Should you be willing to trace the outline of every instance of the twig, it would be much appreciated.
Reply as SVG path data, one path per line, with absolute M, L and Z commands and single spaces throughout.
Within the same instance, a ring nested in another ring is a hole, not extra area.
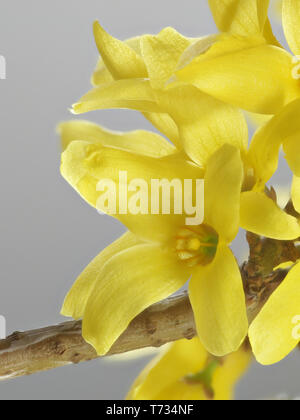
M 95 359 L 98 357 L 94 349 L 83 340 L 81 332 L 82 322 L 68 322 L 63 324 L 22 333 L 16 332 L 6 339 L 0 342 L 0 380 L 8 379 L 31 374 L 52 369 L 70 364 L 74 364 Z M 159 347 L 167 343 L 183 338 L 192 339 L 195 335 L 195 329 L 193 313 L 187 295 L 183 294 L 166 300 L 152 306 L 137 317 L 114 345 L 108 355 L 113 355 L 147 347 Z
M 74 364 L 95 359 L 98 357 L 94 349 L 82 339 L 82 322 L 69 322 L 23 333 L 17 332 L 0 342 L 0 380 L 8 379 L 31 374 L 52 369 L 70 364 Z M 108 355 L 118 354 L 148 347 L 159 347 L 167 343 L 184 338 L 190 339 L 196 336 L 195 321 L 187 293 L 166 300 L 152 306 L 137 317 L 114 345 Z M 248 263 L 243 265 L 242 272 L 247 300 L 249 322 L 253 319 L 271 294 L 284 279 L 286 272 L 281 270 L 264 272 L 267 264 L 270 271 L 275 264 L 298 257 L 295 246 L 290 243 L 277 241 L 264 240 L 252 235 L 247 235 L 251 251 Z M 272 262 L 270 266 L 270 255 L 272 255 Z

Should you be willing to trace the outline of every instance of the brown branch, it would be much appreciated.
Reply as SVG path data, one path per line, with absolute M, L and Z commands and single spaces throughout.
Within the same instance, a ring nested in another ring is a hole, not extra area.
M 52 369 L 69 364 L 74 364 L 95 359 L 98 357 L 94 349 L 83 340 L 81 332 L 81 322 L 68 322 L 58 325 L 22 333 L 16 332 L 6 339 L 0 342 L 0 380 L 8 379 L 31 374 Z M 171 298 L 152 306 L 137 317 L 114 345 L 108 355 L 113 355 L 147 347 L 159 347 L 167 343 L 183 338 L 192 339 L 195 335 L 195 329 L 193 313 L 187 295 L 183 295 Z
M 74 364 L 98 358 L 94 349 L 82 339 L 82 322 L 68 322 L 58 325 L 22 333 L 16 332 L 6 339 L 0 342 L 0 380 L 8 379 L 31 374 L 52 369 L 70 364 Z M 108 355 L 123 353 L 147 347 L 159 347 L 167 343 L 184 338 L 190 339 L 196 336 L 195 321 L 187 293 L 166 300 L 150 307 L 136 318 L 114 345 Z M 273 272 L 272 268 L 281 262 L 300 257 L 293 244 L 285 242 L 265 240 L 249 234 L 248 239 L 251 251 L 249 261 L 241 268 L 247 299 L 249 321 L 253 319 L 271 294 L 284 279 L 286 272 L 281 270 Z M 267 272 L 264 268 L 268 266 Z

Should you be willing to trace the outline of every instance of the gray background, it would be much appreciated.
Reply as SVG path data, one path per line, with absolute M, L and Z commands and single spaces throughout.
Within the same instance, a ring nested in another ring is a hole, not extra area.
M 89 79 L 98 57 L 92 35 L 92 22 L 98 18 L 108 31 L 122 39 L 146 32 L 153 34 L 169 24 L 190 37 L 215 32 L 215 27 L 205 0 L 108 0 L 53 0 L 49 1 L 27 0 L 0 0 L 0 54 L 5 56 L 7 61 L 7 81 L 0 81 L 0 130 L 1 142 L 0 165 L 1 201 L 1 233 L 0 258 L 1 276 L 0 313 L 7 318 L 8 332 L 35 328 L 62 321 L 59 312 L 64 296 L 76 277 L 93 257 L 123 232 L 123 227 L 109 217 L 101 217 L 80 199 L 59 175 L 59 143 L 55 133 L 56 123 L 72 117 L 67 108 L 89 89 Z M 0 399 L 119 399 L 124 397 L 130 384 L 149 358 L 149 354 L 136 360 L 104 360 L 60 369 L 26 378 L 0 383 Z M 255 399 L 286 392 L 293 397 L 300 394 L 299 379 L 300 355 L 296 354 L 275 367 L 265 368 L 255 365 L 238 388 L 238 398 Z M 102 111 L 85 117 L 114 129 L 125 130 L 151 127 L 139 114 L 127 111 Z

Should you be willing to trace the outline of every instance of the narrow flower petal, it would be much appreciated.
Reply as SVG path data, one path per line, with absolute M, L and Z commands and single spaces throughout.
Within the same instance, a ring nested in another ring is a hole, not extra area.
M 99 188 L 100 181 L 107 180 L 115 183 L 116 200 L 114 200 L 110 214 L 115 217 L 127 226 L 129 230 L 146 240 L 165 241 L 176 235 L 176 231 L 185 224 L 185 215 L 183 210 L 180 214 L 174 214 L 174 190 L 170 187 L 170 214 L 162 214 L 162 210 L 151 215 L 150 190 L 152 180 L 169 180 L 170 184 L 174 180 L 181 180 L 181 187 L 186 179 L 203 179 L 203 171 L 179 156 L 171 155 L 159 159 L 128 152 L 82 141 L 73 141 L 62 155 L 61 171 L 63 176 L 84 199 L 92 206 L 107 213 L 100 198 L 103 194 L 103 188 Z M 128 191 L 128 185 L 134 180 L 141 180 L 147 190 L 146 201 L 136 215 L 131 212 L 129 207 L 130 201 L 135 192 Z M 126 178 L 120 178 L 120 172 L 126 172 Z M 119 200 L 120 194 L 123 198 L 124 193 L 125 199 Z M 161 185 L 159 191 L 163 190 Z
M 292 56 L 281 48 L 266 44 L 264 39 L 259 37 L 251 38 L 242 38 L 231 36 L 222 36 L 218 42 L 214 43 L 208 51 L 195 59 L 187 66 L 176 73 L 178 80 L 194 84 L 203 91 L 225 102 L 255 113 L 270 114 L 276 114 L 286 104 L 300 96 L 299 82 L 292 77 L 293 65 Z
M 182 400 L 191 401 L 195 401 L 199 400 L 204 401 L 209 400 L 208 395 L 205 391 L 202 383 L 191 386 L 187 384 L 183 381 L 178 381 L 178 383 L 173 383 L 162 391 L 158 398 L 158 400 L 164 401 L 168 400 L 175 401 Z
M 77 120 L 61 123 L 58 128 L 59 133 L 61 136 L 62 148 L 63 152 L 71 142 L 78 140 L 82 140 L 105 146 L 117 148 L 153 157 L 159 157 L 166 156 L 175 152 L 177 150 L 166 140 L 157 134 L 143 130 L 138 130 L 124 133 L 112 131 L 90 122 Z
M 100 356 L 106 354 L 114 343 L 137 315 L 151 305 L 168 297 L 181 288 L 189 278 L 189 274 L 184 265 L 180 264 L 175 254 L 166 252 L 159 247 L 152 245 L 138 245 L 127 250 L 114 257 L 104 266 L 87 304 L 83 322 L 83 338 L 92 345 Z
M 283 145 L 283 149 L 285 153 L 285 157 L 291 169 L 295 176 L 300 177 L 300 141 L 299 143 L 300 135 L 300 129 L 297 133 L 289 137 L 284 141 Z M 300 108 L 299 106 L 299 110 L 300 112 Z
M 215 400 L 232 400 L 234 397 L 234 388 L 239 380 L 247 371 L 251 363 L 252 359 L 252 352 L 243 345 L 242 345 L 238 351 L 228 355 L 224 359 L 220 366 L 216 370 L 213 380 L 212 386 L 215 392 Z
M 156 36 L 147 35 L 141 38 L 141 45 L 142 55 L 145 61 L 151 84 L 154 89 L 158 89 L 162 88 L 167 80 L 173 75 L 181 56 L 185 50 L 187 48 L 191 45 L 191 41 L 180 34 L 174 28 L 166 28 Z
M 118 40 L 109 35 L 100 25 L 97 21 L 94 24 L 94 33 L 95 39 L 98 49 L 107 68 L 115 79 L 142 78 L 147 77 L 147 71 L 143 59 L 126 43 Z
M 292 189 L 291 194 L 294 207 L 299 214 L 300 212 L 300 177 L 298 177 L 294 176 L 293 178 Z
M 283 282 L 272 295 L 252 324 L 250 328 L 249 335 L 253 351 L 260 364 L 267 365 L 273 364 L 280 361 L 292 351 L 296 347 L 300 340 L 300 290 L 299 286 L 300 270 L 300 262 L 292 268 Z
M 100 58 L 97 64 L 97 66 L 91 80 L 94 87 L 95 86 L 96 87 L 105 84 L 114 80 L 114 78 L 106 66 L 105 63 L 102 58 Z M 141 36 L 137 37 L 131 38 L 123 42 L 126 44 L 126 45 L 136 52 L 137 55 L 141 56 L 140 42 Z M 136 73 L 134 71 L 133 75 L 133 79 L 134 78 Z M 102 45 L 100 45 L 100 49 L 102 50 Z M 128 78 L 132 78 L 128 74 Z M 122 44 L 121 49 L 123 46 Z M 114 75 L 116 76 L 115 72 Z M 119 42 L 121 41 L 116 41 Z
M 267 18 L 269 4 L 269 0 L 213 0 L 209 0 L 209 4 L 214 17 L 214 19 L 218 28 L 221 32 L 229 32 L 233 34 L 244 36 L 249 36 L 259 34 L 263 32 Z
M 231 144 L 240 150 L 242 155 L 245 155 L 248 145 L 248 128 L 244 117 L 241 111 L 214 98 L 200 91 L 193 86 L 189 85 L 179 86 L 169 89 L 163 94 L 160 95 L 160 100 L 159 105 L 166 110 L 176 123 L 179 129 L 182 145 L 185 151 L 192 160 L 200 165 L 205 167 L 209 158 L 224 144 Z
M 98 277 L 107 261 L 114 256 L 123 251 L 142 243 L 136 236 L 129 232 L 123 235 L 123 236 L 106 248 L 89 264 L 78 278 L 69 292 L 65 299 L 61 313 L 62 315 L 76 319 L 79 319 L 83 317 L 87 302 L 94 287 Z
M 95 70 L 91 78 L 91 84 L 95 87 L 99 87 L 106 84 L 110 83 L 114 81 L 113 77 L 105 65 L 101 57 L 98 62 Z
M 242 228 L 253 233 L 270 238 L 280 240 L 294 240 L 300 236 L 300 226 L 296 218 L 287 214 L 281 209 L 278 206 L 274 201 L 263 193 L 262 192 L 251 192 L 246 192 L 241 194 L 241 213 L 240 215 L 241 219 L 240 224 Z
M 297 99 L 286 106 L 266 124 L 261 127 L 255 134 L 250 145 L 248 157 L 251 164 L 255 171 L 256 182 L 262 186 L 273 176 L 277 169 L 278 165 L 280 147 L 290 138 L 296 139 L 300 134 L 300 121 L 299 117 L 300 107 L 300 99 Z
M 157 105 L 155 96 L 148 80 L 140 79 L 133 79 L 131 80 L 121 80 L 110 83 L 98 88 L 95 88 L 82 97 L 80 101 L 73 105 L 73 111 L 75 114 L 79 114 L 96 110 L 104 109 L 125 108 L 148 112 L 161 112 Z
M 214 34 L 212 35 L 205 36 L 194 40 L 188 48 L 182 54 L 178 64 L 176 70 L 179 70 L 185 67 L 189 64 L 197 57 L 202 54 L 203 54 L 208 51 L 211 47 L 221 36 L 220 34 Z M 170 82 L 172 79 L 171 77 Z
M 274 45 L 278 47 L 282 48 L 282 46 L 274 34 L 273 31 L 270 20 L 268 19 L 267 18 L 265 25 L 263 33 L 263 35 L 266 40 L 269 44 Z
M 286 38 L 290 47 L 292 51 L 295 55 L 300 55 L 300 30 L 299 26 L 300 16 L 300 6 L 299 1 L 291 0 L 283 0 L 282 11 L 283 26 Z
M 214 261 L 209 265 L 204 267 L 200 267 L 194 272 L 190 283 L 189 294 L 195 317 L 198 334 L 200 340 L 211 354 L 218 356 L 223 356 L 237 350 L 247 335 L 248 323 L 246 311 L 245 297 L 243 287 L 240 271 L 236 260 L 229 248 L 226 245 L 220 244 Z
M 197 338 L 190 340 L 179 340 L 172 344 L 167 346 L 165 350 L 152 361 L 150 363 L 139 376 L 133 385 L 127 397 L 128 400 L 162 400 L 162 393 L 166 393 L 170 386 L 179 384 L 187 374 L 196 373 L 203 369 L 207 360 L 208 354 L 204 347 Z M 173 395 L 169 394 L 167 399 L 172 399 Z
M 216 230 L 221 239 L 229 243 L 237 236 L 239 226 L 240 196 L 243 179 L 243 167 L 239 150 L 232 146 L 228 145 L 224 145 L 211 157 L 208 163 L 205 175 L 205 222 Z
M 249 112 L 245 112 L 246 117 L 249 122 L 253 125 L 255 129 L 264 125 L 269 122 L 272 117 L 271 115 L 258 114 Z
M 148 112 L 144 112 L 143 114 L 147 120 L 163 134 L 168 139 L 179 149 L 182 149 L 182 142 L 181 142 L 178 128 L 171 116 L 166 113 L 157 113 L 159 112 L 152 113 Z

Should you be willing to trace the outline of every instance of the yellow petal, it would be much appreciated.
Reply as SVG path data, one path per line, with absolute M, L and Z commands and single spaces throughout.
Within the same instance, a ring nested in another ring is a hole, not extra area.
M 236 147 L 240 150 L 242 155 L 245 155 L 248 145 L 248 128 L 244 117 L 241 111 L 214 98 L 200 91 L 193 86 L 187 85 L 181 85 L 174 88 L 169 89 L 159 97 L 159 105 L 166 110 L 176 123 L 179 129 L 180 136 L 184 150 L 192 160 L 202 166 L 206 166 L 209 158 L 224 144 L 230 144 Z
M 101 252 L 85 269 L 76 281 L 65 299 L 61 313 L 62 315 L 76 319 L 82 318 L 86 307 L 87 302 L 94 287 L 98 277 L 102 270 L 105 264 L 108 260 L 122 251 L 128 249 L 141 243 L 136 236 L 129 232 L 128 232 Z
M 263 32 L 267 17 L 269 2 L 269 0 L 213 0 L 209 0 L 209 4 L 218 28 L 221 32 L 229 32 L 236 35 L 247 36 L 255 35 Z
M 268 365 L 276 363 L 280 361 L 285 357 L 296 347 L 300 340 L 300 290 L 299 286 L 300 270 L 299 262 L 288 274 L 284 281 L 272 295 L 252 324 L 250 328 L 249 335 L 253 351 L 258 361 L 264 365 Z
M 281 145 L 290 138 L 296 138 L 300 133 L 300 121 L 299 117 L 300 103 L 300 99 L 297 99 L 284 108 L 266 124 L 259 129 L 255 134 L 250 145 L 248 157 L 254 170 L 257 183 L 264 187 L 264 184 L 273 176 L 276 171 L 278 166 L 279 152 Z
M 199 384 L 188 385 L 184 381 L 180 380 L 171 384 L 162 391 L 157 399 L 162 400 L 208 400 L 212 399 L 217 401 L 224 400 L 233 400 L 235 387 L 240 378 L 245 374 L 252 360 L 252 353 L 243 346 L 238 351 L 230 354 L 220 360 L 220 363 L 213 373 L 211 387 L 212 387 L 213 395 L 209 395 L 209 393 L 201 383 Z M 187 352 L 185 357 L 192 356 L 191 352 Z
M 177 383 L 173 383 L 168 387 L 159 395 L 158 400 L 164 401 L 168 400 L 175 401 L 181 400 L 192 401 L 202 400 L 203 401 L 209 400 L 208 396 L 205 392 L 202 384 L 198 384 L 191 386 L 187 384 L 182 381 L 178 381 Z
M 205 175 L 205 222 L 216 230 L 220 238 L 228 243 L 234 239 L 238 232 L 239 226 L 240 196 L 243 179 L 243 167 L 239 150 L 232 146 L 228 145 L 224 145 L 211 157 L 208 163 Z
M 182 144 L 179 135 L 179 131 L 177 126 L 173 119 L 169 115 L 165 113 L 148 113 L 144 112 L 143 114 L 151 123 L 155 127 L 171 141 L 178 149 L 182 149 Z
M 226 245 L 220 244 L 214 261 L 209 265 L 198 269 L 193 275 L 190 283 L 189 294 L 195 317 L 198 334 L 201 341 L 210 353 L 217 356 L 222 356 L 237 350 L 247 335 L 248 323 L 246 311 L 245 297 L 243 287 L 240 271 L 237 263 L 231 251 Z
M 291 268 L 295 263 L 294 261 L 289 261 L 282 263 L 275 267 L 274 267 L 273 271 L 282 270 L 286 270 Z
M 199 168 L 181 158 L 174 155 L 167 156 L 159 159 L 128 152 L 82 141 L 73 141 L 62 155 L 61 171 L 63 176 L 88 203 L 99 210 L 107 212 L 102 206 L 100 198 L 103 194 L 103 190 L 99 188 L 99 181 L 108 180 L 115 183 L 116 195 L 115 211 L 112 215 L 116 217 L 134 233 L 145 240 L 163 241 L 168 240 L 176 234 L 178 229 L 185 225 L 185 214 L 173 214 L 174 191 L 171 187 L 171 199 L 170 214 L 151 214 L 150 199 L 147 204 L 148 214 L 134 214 L 127 209 L 131 199 L 135 192 L 128 192 L 128 199 L 126 204 L 126 198 L 120 202 L 119 198 L 120 194 L 126 194 L 127 186 L 134 180 L 141 180 L 146 183 L 147 191 L 150 192 L 151 180 L 167 180 L 171 182 L 176 179 L 182 180 L 182 186 L 185 179 L 203 179 L 203 171 Z M 126 172 L 127 182 L 120 176 L 120 172 Z
M 134 78 L 142 78 L 147 77 L 147 71 L 143 59 L 127 44 L 116 39 L 111 36 L 102 28 L 98 22 L 94 22 L 94 33 L 95 39 L 98 49 L 107 68 L 116 80 Z
M 253 233 L 270 238 L 280 240 L 292 240 L 298 238 L 300 235 L 300 226 L 296 218 L 287 214 L 281 209 L 278 206 L 274 201 L 263 193 L 259 192 L 246 192 L 241 194 L 241 213 L 240 215 L 241 219 L 240 224 L 242 228 Z
M 98 88 L 93 89 L 81 98 L 79 102 L 73 105 L 73 114 L 79 114 L 102 109 L 125 108 L 148 112 L 161 112 L 157 105 L 155 96 L 148 80 L 140 79 L 133 79 L 131 80 L 121 80 L 110 83 Z
M 172 385 L 178 386 L 184 377 L 188 374 L 197 373 L 203 369 L 207 360 L 208 354 L 205 349 L 201 344 L 198 338 L 190 340 L 180 340 L 170 345 L 146 367 L 135 381 L 127 397 L 130 400 L 158 400 L 163 399 L 162 395 L 166 393 Z M 169 393 L 168 399 L 173 399 L 174 395 Z
M 232 400 L 234 396 L 234 388 L 239 380 L 247 371 L 252 360 L 252 355 L 251 351 L 246 349 L 243 344 L 238 351 L 231 354 L 225 357 L 222 364 L 216 369 L 213 379 L 212 386 L 215 392 L 215 400 Z
M 92 77 L 92 83 L 95 87 L 113 81 L 113 77 L 106 66 L 102 58 L 100 58 L 97 64 L 96 70 L 95 71 Z M 126 46 L 127 45 L 133 50 L 137 53 L 137 55 L 141 56 L 140 41 L 141 37 L 135 37 L 129 39 L 125 41 Z M 121 49 L 123 46 L 122 44 Z M 102 48 L 102 46 L 99 47 Z
M 265 40 L 259 37 L 251 38 L 239 38 L 231 36 L 222 36 L 218 42 L 214 43 L 208 51 L 195 59 L 187 66 L 176 73 L 178 80 L 194 84 L 203 91 L 219 99 L 243 109 L 256 113 L 269 114 L 275 114 L 286 104 L 300 96 L 299 82 L 292 77 L 293 65 L 291 55 L 281 48 L 265 44 Z
M 300 31 L 299 27 L 300 15 L 300 6 L 299 1 L 291 0 L 284 0 L 282 6 L 282 12 L 283 26 L 286 38 L 290 47 L 292 51 L 295 55 L 300 55 Z
M 201 54 L 202 54 L 208 51 L 213 44 L 220 38 L 220 34 L 212 34 L 214 35 L 205 36 L 194 40 L 191 44 L 183 53 L 178 63 L 177 70 L 184 68 L 186 66 L 197 57 Z M 170 82 L 172 79 L 171 77 Z
M 291 195 L 292 195 L 292 199 L 294 207 L 299 214 L 300 212 L 300 178 L 295 176 L 294 175 L 293 179 Z
M 106 84 L 113 82 L 114 78 L 106 67 L 102 59 L 99 59 L 98 63 L 97 64 L 96 69 L 92 76 L 91 80 L 91 84 L 95 87 L 99 87 Z
M 267 19 L 263 33 L 264 37 L 267 41 L 270 44 L 283 48 L 282 46 L 275 36 L 273 32 L 271 24 L 269 19 Z
M 272 117 L 271 115 L 266 115 L 253 113 L 247 112 L 245 114 L 249 122 L 253 125 L 255 129 L 262 126 L 268 122 L 269 122 Z
M 103 269 L 88 301 L 83 321 L 83 336 L 87 342 L 93 345 L 99 355 L 105 355 L 117 339 L 125 330 L 134 318 L 149 306 L 168 297 L 178 290 L 185 284 L 189 277 L 186 267 L 180 264 L 175 254 L 166 252 L 159 247 L 152 245 L 138 245 L 127 250 L 110 259 Z
M 188 375 L 199 374 L 211 360 L 209 355 L 197 337 L 190 341 L 182 340 L 168 346 L 161 354 L 151 361 L 139 376 L 133 385 L 127 397 L 128 400 L 206 400 L 210 399 L 208 393 L 205 391 L 204 384 L 189 384 L 183 380 Z M 212 381 L 212 386 L 215 400 L 230 400 L 233 396 L 234 387 L 239 379 L 246 371 L 252 358 L 249 350 L 242 346 L 239 350 L 223 358 L 213 374 Z
M 283 149 L 285 153 L 285 157 L 293 173 L 298 177 L 300 177 L 300 141 L 299 143 L 300 135 L 300 129 L 297 133 L 285 139 L 285 140 L 283 144 Z M 300 108 L 299 106 L 299 110 L 300 112 Z
M 141 38 L 141 44 L 142 55 L 145 61 L 152 87 L 155 89 L 159 89 L 163 87 L 166 81 L 173 75 L 181 56 L 185 50 L 190 46 L 191 42 L 172 28 L 166 28 L 156 36 L 147 35 Z
M 67 148 L 70 143 L 77 140 L 82 140 L 101 145 L 113 147 L 153 157 L 159 157 L 166 156 L 175 152 L 176 150 L 169 142 L 162 137 L 154 133 L 143 130 L 138 130 L 125 133 L 117 132 L 106 129 L 96 124 L 86 121 L 70 121 L 59 124 L 58 130 L 61 137 L 63 151 Z
M 79 114 L 100 109 L 119 108 L 126 108 L 141 111 L 143 114 L 155 127 L 178 147 L 181 147 L 180 144 L 178 128 L 170 116 L 157 106 L 156 99 L 148 81 L 144 80 L 120 80 L 122 81 L 107 83 L 101 87 L 91 91 L 86 95 L 77 103 L 73 107 L 73 113 Z

